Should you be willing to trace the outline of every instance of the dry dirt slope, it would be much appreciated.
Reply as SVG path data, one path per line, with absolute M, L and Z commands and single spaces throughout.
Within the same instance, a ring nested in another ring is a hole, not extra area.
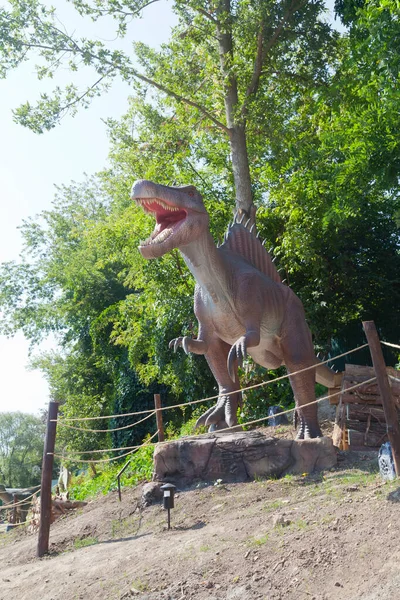
M 140 513 L 135 509 L 141 489 L 125 490 L 121 505 L 115 493 L 92 502 L 80 512 L 54 525 L 51 532 L 51 557 L 35 560 L 36 538 L 29 536 L 15 537 L 3 534 L 0 539 L 0 600 L 57 600 L 92 599 L 193 600 L 307 599 L 400 600 L 400 492 L 399 481 L 384 485 L 376 471 L 376 454 L 348 453 L 333 471 L 314 476 L 287 477 L 279 481 L 258 481 L 244 484 L 214 485 L 179 493 L 172 519 L 174 529 L 165 531 L 165 513 L 159 505 L 150 507 Z

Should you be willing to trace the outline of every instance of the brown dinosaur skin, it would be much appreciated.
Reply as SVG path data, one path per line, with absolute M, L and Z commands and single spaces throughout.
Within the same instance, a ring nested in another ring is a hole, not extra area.
M 146 180 L 140 180 L 134 183 L 131 196 L 142 208 L 156 217 L 156 226 L 149 239 L 139 245 L 140 253 L 147 259 L 159 257 L 177 247 L 197 282 L 194 298 L 194 309 L 199 325 L 198 338 L 180 337 L 169 342 L 175 351 L 181 346 L 185 351 L 204 355 L 219 386 L 219 401 L 199 419 L 196 426 L 204 424 L 219 429 L 237 425 L 237 410 L 241 400 L 238 376 L 238 368 L 247 354 L 257 363 L 271 370 L 285 364 L 290 374 L 315 364 L 316 368 L 290 377 L 300 422 L 297 438 L 321 437 L 317 414 L 317 405 L 301 407 L 315 399 L 315 379 L 333 388 L 336 375 L 315 357 L 310 331 L 306 323 L 302 303 L 289 287 L 281 283 L 275 268 L 270 265 L 270 277 L 261 271 L 239 253 L 231 250 L 228 243 L 217 248 L 209 231 L 209 218 L 200 194 L 194 186 L 176 187 L 162 186 Z M 236 223 L 229 229 L 231 236 L 243 235 L 243 225 Z M 272 262 L 265 254 L 262 259 Z

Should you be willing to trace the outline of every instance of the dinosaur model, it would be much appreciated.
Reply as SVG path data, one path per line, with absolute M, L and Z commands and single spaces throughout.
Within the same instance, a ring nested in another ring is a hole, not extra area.
M 219 387 L 219 397 L 216 405 L 205 412 L 197 422 L 196 426 L 204 424 L 215 429 L 235 426 L 237 422 L 237 408 L 242 403 L 237 369 L 247 354 L 258 364 L 271 370 L 285 364 L 289 374 L 316 364 L 315 368 L 290 377 L 299 419 L 298 439 L 321 437 L 316 404 L 302 408 L 306 404 L 315 400 L 315 380 L 329 387 L 337 386 L 337 375 L 316 358 L 309 329 L 306 322 L 302 303 L 290 288 L 282 282 L 269 254 L 253 232 L 254 226 L 250 229 L 236 220 L 229 227 L 223 244 L 217 248 L 209 230 L 209 217 L 199 192 L 192 186 L 172 187 L 160 185 L 146 180 L 139 180 L 133 184 L 131 196 L 142 209 L 155 217 L 156 224 L 151 236 L 140 244 L 139 250 L 145 259 L 157 258 L 175 248 L 179 249 L 197 282 L 194 297 L 194 309 L 199 325 L 197 338 L 179 337 L 169 342 L 176 352 L 179 346 L 186 352 L 204 355 Z

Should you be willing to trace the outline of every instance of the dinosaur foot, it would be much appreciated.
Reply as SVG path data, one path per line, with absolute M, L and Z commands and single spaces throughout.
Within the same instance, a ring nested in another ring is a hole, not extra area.
M 299 428 L 297 432 L 296 438 L 297 440 L 308 439 L 323 437 L 321 430 L 318 424 L 308 424 L 303 420 L 301 420 Z
M 196 422 L 195 427 L 196 428 L 203 425 L 210 427 L 210 431 L 213 431 L 237 425 L 237 411 L 238 403 L 234 394 L 230 396 L 220 396 L 216 405 L 207 410 Z

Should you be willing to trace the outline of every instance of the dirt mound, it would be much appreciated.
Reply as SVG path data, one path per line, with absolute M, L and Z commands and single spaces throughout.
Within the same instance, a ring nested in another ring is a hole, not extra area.
M 51 526 L 51 555 L 38 561 L 35 557 L 37 537 L 14 533 L 0 535 L 0 600 L 41 598 L 39 600 L 112 599 L 140 598 L 144 600 L 210 600 L 297 599 L 333 600 L 345 597 L 353 600 L 394 599 L 400 596 L 400 582 L 398 533 L 400 506 L 399 482 L 383 483 L 377 471 L 377 452 L 351 452 L 340 455 L 338 467 L 317 475 L 288 476 L 282 479 L 235 484 L 219 483 L 178 492 L 171 518 L 173 529 L 166 531 L 166 515 L 160 505 L 139 509 L 141 488 L 124 489 L 121 504 L 116 492 L 98 499 Z

